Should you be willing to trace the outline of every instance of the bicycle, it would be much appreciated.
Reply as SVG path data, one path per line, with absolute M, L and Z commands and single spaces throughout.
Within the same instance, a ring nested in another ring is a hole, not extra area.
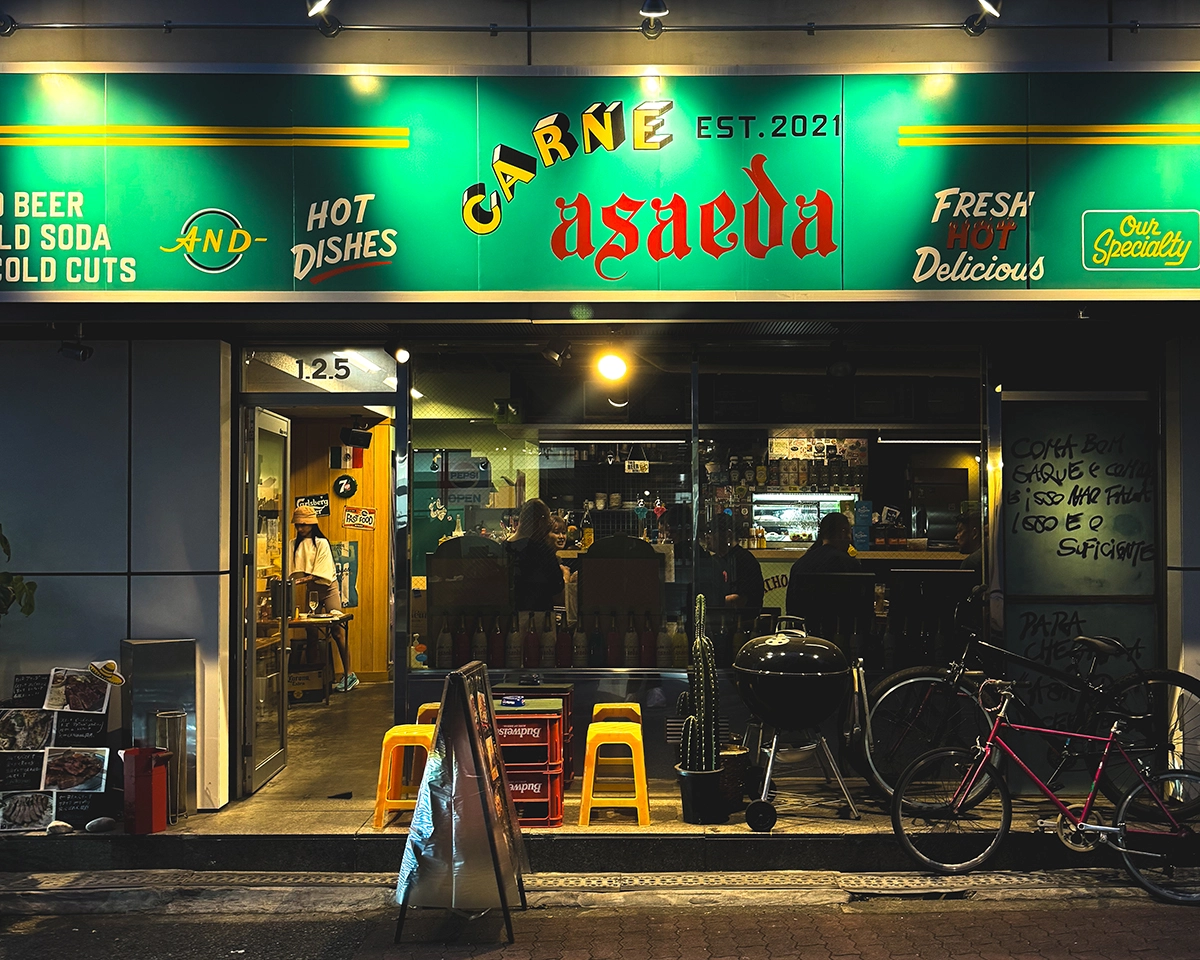
M 1150 894 L 1173 903 L 1200 904 L 1200 775 L 1178 769 L 1148 775 L 1140 769 L 1118 738 L 1128 718 L 1116 717 L 1105 737 L 1010 722 L 1007 713 L 1014 696 L 1012 682 L 990 680 L 981 685 L 981 710 L 983 692 L 994 683 L 1000 696 L 988 737 L 971 749 L 944 747 L 928 752 L 908 766 L 897 782 L 890 809 L 893 828 L 906 852 L 921 866 L 942 874 L 960 874 L 983 865 L 994 855 L 1011 827 L 1012 805 L 1007 783 L 993 762 L 998 753 L 1017 765 L 1060 812 L 1055 820 L 1038 820 L 1039 830 L 1054 829 L 1062 843 L 1079 852 L 1104 844 L 1118 851 L 1131 878 Z M 1088 795 L 1083 805 L 1066 805 L 1048 785 L 1037 777 L 1001 735 L 1001 730 L 1091 740 L 1104 747 Z M 1135 778 L 1135 785 L 1119 803 L 1112 827 L 1100 823 L 1094 800 L 1114 745 Z
M 913 759 L 935 746 L 968 746 L 987 733 L 991 721 L 977 703 L 978 689 L 986 674 L 968 667 L 968 660 L 977 648 L 990 651 L 1049 677 L 1076 695 L 1076 706 L 1069 725 L 1085 733 L 1098 736 L 1109 714 L 1130 716 L 1130 749 L 1155 769 L 1185 769 L 1200 773 L 1200 680 L 1175 670 L 1142 670 L 1130 649 L 1113 637 L 1074 637 L 1071 669 L 1064 670 L 991 644 L 969 629 L 962 654 L 947 667 L 920 666 L 898 671 L 878 682 L 868 694 L 866 733 L 856 754 L 856 766 L 876 792 L 890 798 L 897 778 Z M 1123 769 L 1104 775 L 1099 788 L 1115 803 L 1135 784 Z M 1123 657 L 1133 666 L 1133 672 L 1115 679 L 1096 671 L 1109 657 Z M 1080 757 L 1069 740 L 1064 746 L 1053 778 Z M 1092 657 L 1086 671 L 1081 667 L 1084 657 Z M 1085 757 L 1095 762 L 1094 752 Z

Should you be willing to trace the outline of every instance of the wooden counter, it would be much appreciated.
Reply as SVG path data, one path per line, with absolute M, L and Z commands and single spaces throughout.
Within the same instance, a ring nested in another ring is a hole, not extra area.
M 859 552 L 855 555 L 862 561 L 877 560 L 892 560 L 935 562 L 952 562 L 958 566 L 967 556 L 955 551 L 923 551 L 902 549 L 880 550 L 873 549 Z M 806 552 L 809 545 L 797 548 L 772 548 L 751 550 L 752 554 L 760 560 L 779 561 L 795 561 Z

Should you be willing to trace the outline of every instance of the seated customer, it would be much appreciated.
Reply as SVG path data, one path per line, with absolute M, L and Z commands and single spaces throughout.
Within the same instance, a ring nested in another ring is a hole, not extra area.
M 805 616 L 802 583 L 804 574 L 837 573 L 853 573 L 862 572 L 861 562 L 851 554 L 852 525 L 847 517 L 840 512 L 827 514 L 821 521 L 818 531 L 818 543 L 809 549 L 791 566 L 786 602 L 787 614 L 794 616 Z
M 526 502 L 520 514 L 515 538 L 507 543 L 512 574 L 514 610 L 523 611 L 546 611 L 564 602 L 564 575 L 555 552 L 556 546 L 551 529 L 551 514 L 546 504 L 538 498 Z
M 719 598 L 723 598 L 724 606 L 758 611 L 762 606 L 764 591 L 763 576 L 759 562 L 749 550 L 735 543 L 733 523 L 731 517 L 723 513 L 715 518 L 711 540 Z

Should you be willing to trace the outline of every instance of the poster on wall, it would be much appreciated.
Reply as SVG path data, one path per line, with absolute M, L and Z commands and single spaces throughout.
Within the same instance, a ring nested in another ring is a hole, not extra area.
M 346 506 L 344 510 L 343 526 L 347 528 L 371 530 L 375 530 L 376 509 L 365 507 L 352 507 Z
M 0 711 L 0 751 L 23 750 L 40 750 L 50 745 L 54 741 L 57 712 L 40 709 L 12 709 Z
M 312 508 L 315 512 L 317 517 L 326 517 L 330 516 L 330 498 L 328 493 L 305 496 L 300 496 L 295 498 L 295 505 L 297 508 L 306 506 Z
M 88 792 L 103 792 L 105 788 L 109 752 L 108 748 L 83 749 L 54 747 L 46 751 L 41 785 L 42 789 L 50 790 Z
M 341 604 L 343 608 L 357 607 L 359 603 L 357 586 L 358 568 L 358 541 L 342 541 L 340 542 L 331 542 L 330 546 L 337 574 L 337 581 L 341 597 Z
M 49 685 L 43 706 L 46 710 L 103 714 L 107 713 L 111 684 L 85 669 L 57 667 L 51 671 Z

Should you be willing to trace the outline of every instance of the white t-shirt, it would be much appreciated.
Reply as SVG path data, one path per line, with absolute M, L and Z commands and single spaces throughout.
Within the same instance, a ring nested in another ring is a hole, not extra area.
M 329 541 L 322 538 L 305 538 L 295 547 L 293 559 L 293 574 L 310 574 L 318 580 L 328 583 L 334 582 L 337 576 Z

